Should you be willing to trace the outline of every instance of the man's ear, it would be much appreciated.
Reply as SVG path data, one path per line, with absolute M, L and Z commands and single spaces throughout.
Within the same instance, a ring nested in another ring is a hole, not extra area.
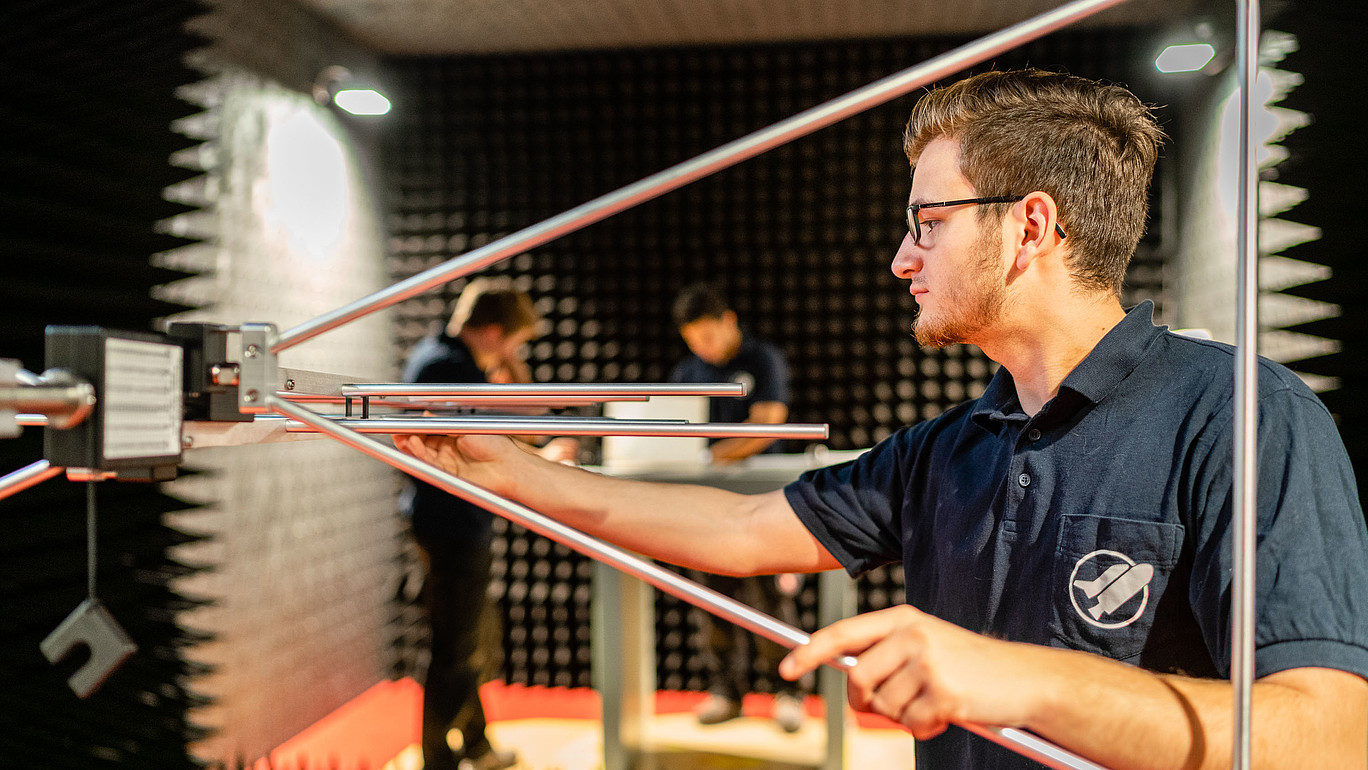
M 1058 242 L 1056 231 L 1058 220 L 1057 206 L 1052 196 L 1042 191 L 1033 191 L 1017 204 L 1024 226 L 1020 240 L 1017 245 L 1016 261 L 1018 269 L 1025 269 L 1033 258 L 1054 248 Z

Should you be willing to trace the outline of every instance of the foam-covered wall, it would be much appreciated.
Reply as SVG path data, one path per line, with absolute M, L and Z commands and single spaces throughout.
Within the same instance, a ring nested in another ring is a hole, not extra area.
M 175 492 L 204 506 L 180 519 L 182 526 L 211 535 L 209 541 L 184 548 L 183 557 L 215 566 L 211 572 L 184 580 L 183 590 L 211 600 L 212 605 L 186 616 L 187 626 L 212 633 L 214 640 L 195 650 L 195 659 L 212 667 L 203 688 L 214 700 L 198 717 L 217 732 L 195 748 L 198 756 L 213 762 L 253 761 L 386 676 L 388 603 L 396 582 L 395 476 L 387 467 L 327 440 L 192 450 L 186 462 L 201 473 L 172 483 Z M 160 261 L 200 275 L 161 287 L 159 295 L 203 308 L 176 317 L 180 320 L 273 322 L 283 330 L 385 286 L 381 227 L 365 126 L 314 102 L 301 79 L 341 57 L 366 60 L 306 15 L 289 7 L 250 2 L 223 2 L 195 24 L 212 42 L 193 57 L 206 79 L 185 90 L 205 111 L 177 125 L 204 143 L 178 156 L 178 161 L 204 173 L 169 192 L 200 209 L 165 223 L 169 230 L 203 239 L 203 243 L 161 255 Z M 279 365 L 381 380 L 392 378 L 388 319 L 382 314 L 343 327 L 281 354 Z
M 747 330 L 780 346 L 792 369 L 791 421 L 830 423 L 832 449 L 868 447 L 899 429 L 980 394 L 995 368 L 976 347 L 920 350 L 909 333 L 914 303 L 888 266 L 906 230 L 905 208 L 910 180 L 900 137 L 915 94 L 853 117 L 490 268 L 530 292 L 548 322 L 530 350 L 535 378 L 547 381 L 660 382 L 686 350 L 668 314 L 673 295 L 689 281 L 711 280 L 723 287 Z M 396 279 L 417 272 L 940 53 L 960 40 L 880 40 L 876 41 L 418 59 L 391 62 L 407 93 L 385 145 L 389 200 L 389 263 Z M 538 684 L 587 685 L 587 574 L 582 559 L 511 526 L 497 529 L 494 593 L 505 619 L 505 679 Z M 1141 36 L 1131 31 L 1093 31 L 1060 33 L 998 58 L 996 67 L 1036 64 L 1134 84 L 1149 102 L 1134 63 L 1143 61 Z M 688 608 L 664 596 L 657 605 L 658 679 L 666 689 L 701 689 L 706 686 L 692 651 Z M 464 280 L 397 306 L 396 330 L 400 354 L 443 319 Z M 1126 297 L 1163 299 L 1162 255 L 1148 238 L 1133 264 Z M 885 567 L 860 581 L 861 609 L 884 607 L 903 598 L 900 569 Z M 803 625 L 815 624 L 815 580 L 800 596 Z M 545 603 L 544 598 L 565 596 L 565 605 Z

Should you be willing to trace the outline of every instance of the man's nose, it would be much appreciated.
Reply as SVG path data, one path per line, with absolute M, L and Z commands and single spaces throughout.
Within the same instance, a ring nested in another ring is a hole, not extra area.
M 891 264 L 891 269 L 894 275 L 900 278 L 909 278 L 921 269 L 922 261 L 919 247 L 913 242 L 911 234 L 906 233 Z

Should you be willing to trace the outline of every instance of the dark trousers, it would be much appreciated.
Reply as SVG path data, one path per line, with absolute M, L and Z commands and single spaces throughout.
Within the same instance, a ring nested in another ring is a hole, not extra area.
M 750 690 L 750 679 L 753 663 L 757 663 L 760 671 L 769 672 L 777 683 L 777 692 L 798 695 L 799 684 L 780 679 L 777 674 L 778 663 L 787 652 L 783 646 L 700 609 L 694 609 L 696 621 L 699 628 L 696 645 L 709 679 L 709 692 L 738 701 Z M 780 591 L 774 576 L 734 577 L 695 571 L 691 576 L 704 585 L 796 627 L 798 623 L 796 600 Z
M 460 757 L 450 750 L 446 737 L 450 729 L 459 729 L 463 735 L 464 757 L 477 757 L 491 750 L 485 734 L 486 718 L 477 691 L 487 672 L 493 671 L 499 657 L 498 622 L 487 599 L 491 560 L 488 538 L 474 538 L 475 542 L 425 541 L 419 528 L 414 528 L 429 564 L 424 593 L 430 628 L 430 660 L 425 677 L 422 716 L 422 749 L 427 770 L 455 770 Z

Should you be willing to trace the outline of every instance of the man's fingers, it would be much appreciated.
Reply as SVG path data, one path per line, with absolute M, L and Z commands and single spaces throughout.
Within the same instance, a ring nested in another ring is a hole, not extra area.
M 828 661 L 847 654 L 859 655 L 904 623 L 908 622 L 907 612 L 916 612 L 906 605 L 864 614 L 842 620 L 812 634 L 809 643 L 795 648 L 780 662 L 779 673 L 786 679 L 795 680 Z
M 421 450 L 422 452 L 421 442 L 418 436 L 407 434 L 395 434 L 391 437 L 397 449 L 422 460 Z

